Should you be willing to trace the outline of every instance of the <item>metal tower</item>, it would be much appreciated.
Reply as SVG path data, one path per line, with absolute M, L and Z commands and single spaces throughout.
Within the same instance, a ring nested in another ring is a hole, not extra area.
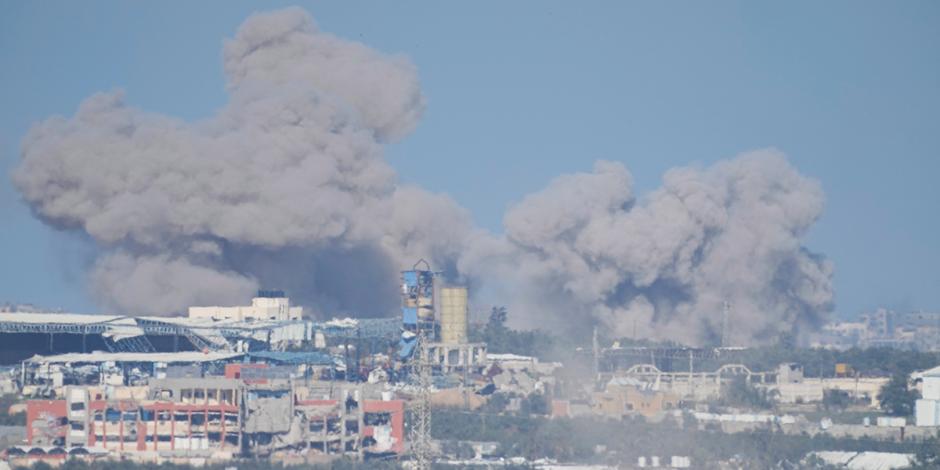
M 723 303 L 722 308 L 721 336 L 721 340 L 720 347 L 726 347 L 730 346 L 730 341 L 729 320 L 731 305 L 726 299 Z
M 430 470 L 432 462 L 431 429 L 431 415 L 430 402 L 432 382 L 431 375 L 431 368 L 426 347 L 426 341 L 425 332 L 419 330 L 415 352 L 412 361 L 412 369 L 417 379 L 418 391 L 414 401 L 412 420 L 413 420 L 409 435 L 415 470 Z

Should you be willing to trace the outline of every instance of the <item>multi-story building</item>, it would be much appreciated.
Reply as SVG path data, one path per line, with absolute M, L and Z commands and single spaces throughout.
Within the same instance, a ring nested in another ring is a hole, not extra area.
M 144 397 L 110 396 L 106 387 L 68 386 L 63 400 L 30 400 L 27 405 L 27 428 L 26 445 L 12 448 L 9 453 L 10 458 L 62 458 L 69 455 L 106 455 L 145 461 L 190 461 L 194 459 L 225 460 L 240 456 L 271 456 L 281 453 L 303 456 L 347 455 L 361 458 L 379 455 L 393 455 L 404 451 L 404 402 L 385 394 L 379 399 L 365 399 L 362 385 L 317 383 L 299 386 L 290 381 L 276 378 L 261 382 L 222 377 L 157 379 L 151 381 Z

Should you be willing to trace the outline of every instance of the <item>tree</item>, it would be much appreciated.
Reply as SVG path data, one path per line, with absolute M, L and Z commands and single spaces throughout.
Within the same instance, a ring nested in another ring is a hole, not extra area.
M 11 415 L 9 412 L 10 407 L 18 402 L 19 398 L 18 396 L 11 394 L 0 396 L 0 425 L 15 426 L 24 426 L 26 422 L 26 416 L 25 412 L 16 413 Z
M 506 329 L 505 324 L 508 319 L 508 312 L 506 306 L 494 306 L 491 310 L 488 326 L 492 325 L 495 327 L 501 327 L 502 329 Z
M 550 406 L 548 400 L 542 395 L 533 393 L 527 397 L 523 398 L 520 404 L 520 414 L 524 416 L 535 415 L 546 415 L 550 413 Z
M 915 453 L 913 465 L 909 468 L 914 469 L 933 469 L 940 468 L 940 449 L 936 440 L 924 440 Z
M 517 331 L 510 328 L 506 325 L 508 318 L 508 310 L 504 307 L 498 306 L 492 308 L 488 321 L 484 327 L 482 339 L 474 337 L 475 340 L 481 340 L 487 343 L 488 351 L 494 353 L 509 353 L 544 358 L 553 348 L 555 340 L 553 336 L 541 331 Z
M 744 376 L 738 376 L 724 384 L 720 403 L 727 406 L 744 407 L 752 409 L 771 409 L 774 405 L 774 397 L 764 389 L 760 389 L 751 385 Z
M 909 416 L 913 414 L 915 401 L 919 398 L 919 393 L 915 390 L 909 389 L 908 385 L 909 381 L 909 374 L 904 372 L 897 372 L 891 378 L 888 383 L 881 388 L 877 397 L 880 402 L 881 408 L 889 414 L 896 416 Z
M 841 411 L 847 408 L 851 404 L 852 400 L 847 391 L 832 389 L 824 390 L 822 406 L 826 411 Z
M 500 306 L 494 306 L 491 311 L 488 321 L 484 329 L 484 337 L 488 344 L 490 351 L 499 352 L 507 348 L 510 331 L 506 324 L 508 317 L 508 313 L 506 307 Z
M 490 395 L 490 397 L 481 409 L 481 413 L 498 414 L 504 412 L 510 401 L 510 397 L 506 394 L 497 392 Z

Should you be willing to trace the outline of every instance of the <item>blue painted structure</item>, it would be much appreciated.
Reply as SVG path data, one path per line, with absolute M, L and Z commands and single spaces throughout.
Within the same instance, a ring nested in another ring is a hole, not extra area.
M 401 271 L 402 318 L 402 335 L 399 346 L 399 359 L 407 359 L 413 352 L 417 335 L 421 332 L 425 333 L 425 337 L 433 339 L 435 335 L 434 288 L 434 279 L 435 275 L 426 261 L 420 260 L 411 270 Z M 423 264 L 424 269 L 418 269 Z

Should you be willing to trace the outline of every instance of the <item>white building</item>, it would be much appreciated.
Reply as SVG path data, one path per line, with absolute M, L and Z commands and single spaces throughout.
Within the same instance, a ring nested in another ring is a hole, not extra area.
M 919 374 L 921 381 L 921 392 L 922 398 L 917 400 L 915 404 L 915 422 L 916 426 L 940 426 L 940 367 L 936 367 L 915 375 L 915 380 Z
M 260 291 L 258 297 L 253 298 L 251 306 L 222 307 L 218 306 L 200 307 L 189 307 L 188 313 L 190 318 L 199 319 L 242 321 L 264 320 L 269 321 L 293 321 L 302 319 L 303 307 L 291 307 L 289 299 L 280 291 Z

